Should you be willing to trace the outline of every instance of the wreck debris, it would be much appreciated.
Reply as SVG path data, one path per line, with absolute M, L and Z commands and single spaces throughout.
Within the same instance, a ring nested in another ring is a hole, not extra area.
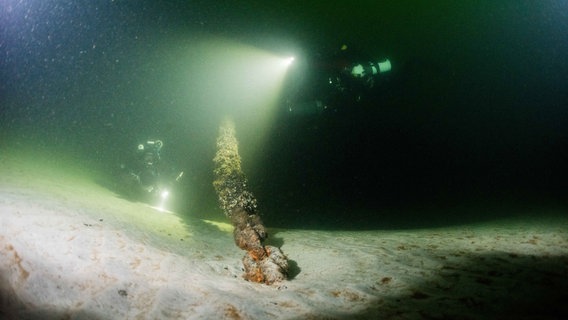
M 268 235 L 258 213 L 257 200 L 247 187 L 247 180 L 241 168 L 241 160 L 238 150 L 238 142 L 235 135 L 234 124 L 229 120 L 225 120 L 220 127 L 217 143 L 217 152 L 214 158 L 215 167 L 214 171 L 215 177 L 213 184 L 218 196 L 221 208 L 234 226 L 234 240 L 236 245 L 247 252 L 243 258 L 244 272 L 243 277 L 249 281 L 270 284 L 279 282 L 286 279 L 288 271 L 288 259 L 278 247 L 263 245 Z

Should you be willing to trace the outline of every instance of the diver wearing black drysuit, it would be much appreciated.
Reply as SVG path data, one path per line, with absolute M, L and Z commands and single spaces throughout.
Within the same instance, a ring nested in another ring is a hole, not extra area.
M 160 140 L 148 140 L 139 144 L 136 151 L 135 158 L 131 160 L 132 166 L 121 165 L 123 179 L 122 183 L 126 193 L 131 197 L 144 200 L 150 200 L 157 197 L 164 197 L 164 191 L 169 193 L 170 189 L 174 183 L 179 182 L 183 175 L 183 171 L 177 172 L 171 167 L 165 165 L 161 158 L 161 150 L 164 143 Z
M 319 114 L 338 111 L 342 107 L 360 103 L 364 99 L 368 97 L 377 84 L 378 78 L 386 73 L 390 72 L 392 67 L 390 59 L 386 59 L 378 61 L 357 62 L 346 55 L 346 47 L 344 46 L 339 54 L 335 55 L 332 59 L 314 59 L 307 66 L 303 66 L 299 72 L 308 73 L 301 76 L 301 79 L 294 79 L 294 87 L 289 90 L 290 94 L 286 101 L 287 113 L 298 115 L 304 115 Z
M 160 153 L 164 143 L 160 140 L 149 140 L 138 145 L 137 156 L 137 167 L 135 172 L 138 177 L 140 185 L 143 189 L 150 193 L 152 193 L 157 186 L 160 173 L 161 158 Z

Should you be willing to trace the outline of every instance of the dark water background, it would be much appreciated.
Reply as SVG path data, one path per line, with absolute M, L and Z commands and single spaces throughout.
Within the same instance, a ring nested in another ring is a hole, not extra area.
M 565 206 L 568 189 L 566 185 L 568 154 L 568 4 L 564 1 L 326 1 L 54 1 L 4 1 L 0 4 L 0 61 L 1 127 L 2 145 L 31 144 L 44 149 L 73 154 L 96 169 L 109 172 L 120 163 L 121 158 L 145 138 L 161 138 L 165 143 L 163 157 L 187 173 L 176 210 L 184 215 L 221 217 L 211 183 L 216 134 L 224 113 L 208 105 L 207 96 L 180 84 L 185 63 L 199 64 L 199 60 L 184 61 L 180 54 L 198 38 L 215 36 L 269 51 L 299 50 L 312 57 L 327 57 L 344 44 L 362 57 L 390 57 L 394 69 L 365 105 L 344 108 L 336 114 L 311 117 L 293 117 L 278 113 L 265 136 L 269 142 L 258 151 L 249 138 L 255 134 L 255 117 L 235 110 L 243 164 L 266 221 L 270 226 L 359 228 L 386 227 L 400 223 L 417 225 L 435 222 L 463 222 L 533 209 Z M 232 100 L 230 95 L 212 82 L 206 93 Z M 206 75 L 198 73 L 190 76 L 195 82 Z

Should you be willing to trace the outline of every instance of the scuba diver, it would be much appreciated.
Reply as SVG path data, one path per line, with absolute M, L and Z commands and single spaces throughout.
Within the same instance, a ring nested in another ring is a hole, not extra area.
M 287 97 L 285 101 L 287 112 L 294 115 L 309 115 L 336 112 L 358 104 L 370 103 L 376 94 L 376 89 L 381 78 L 391 71 L 392 65 L 389 59 L 376 60 L 368 59 L 357 59 L 347 54 L 347 46 L 343 45 L 339 53 L 334 55 L 330 58 L 325 58 L 318 56 L 310 61 L 296 68 L 296 76 L 292 75 L 292 84 L 288 89 Z
M 131 166 L 121 165 L 126 193 L 131 197 L 153 203 L 160 199 L 160 207 L 162 207 L 172 188 L 174 183 L 179 182 L 183 176 L 183 171 L 176 174 L 172 168 L 165 165 L 161 158 L 161 150 L 164 143 L 160 140 L 148 140 L 138 145 L 135 156 Z
M 157 189 L 158 180 L 160 173 L 159 167 L 161 164 L 161 158 L 160 153 L 164 143 L 160 140 L 149 140 L 144 143 L 139 144 L 137 152 L 138 163 L 137 178 L 142 189 L 149 193 L 155 192 Z

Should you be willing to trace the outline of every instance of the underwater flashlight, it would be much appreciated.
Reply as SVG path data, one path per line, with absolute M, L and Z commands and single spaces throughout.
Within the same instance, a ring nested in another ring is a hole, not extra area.
M 286 66 L 288 66 L 292 64 L 295 59 L 295 57 L 291 56 L 293 57 L 289 57 L 284 60 L 285 67 Z
M 179 182 L 183 176 L 184 172 L 182 170 L 178 175 L 175 180 L 177 182 Z
M 159 205 L 156 207 L 152 207 L 162 212 L 167 212 L 166 208 L 165 207 L 167 199 L 169 196 L 169 191 L 166 189 L 165 189 L 160 192 L 160 196 Z

